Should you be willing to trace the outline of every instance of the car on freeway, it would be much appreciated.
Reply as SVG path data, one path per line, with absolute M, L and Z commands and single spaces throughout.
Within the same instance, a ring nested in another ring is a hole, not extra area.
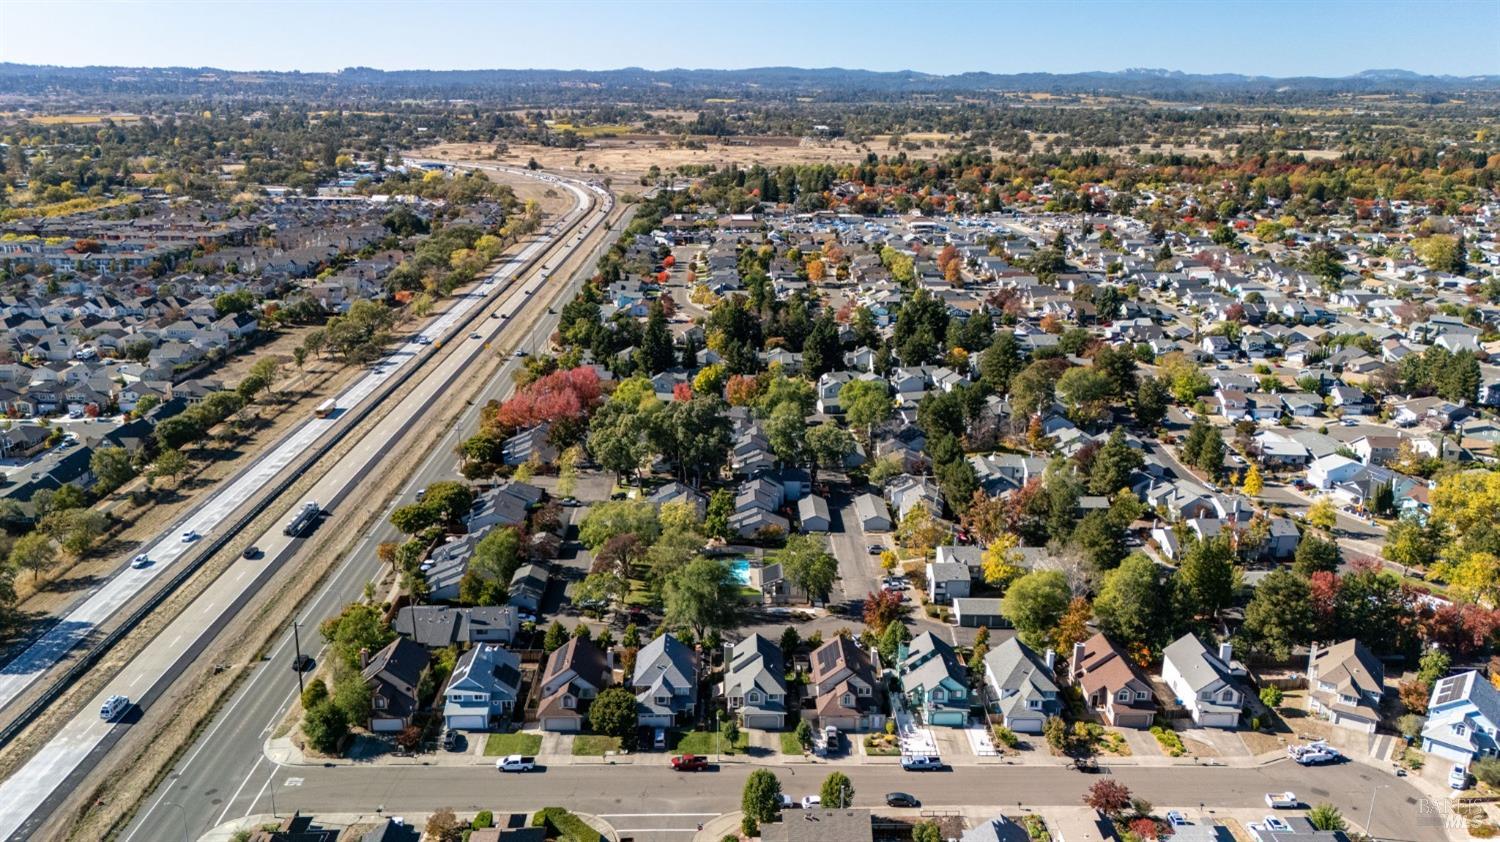
M 702 756 L 690 754 L 683 754 L 671 758 L 671 767 L 677 771 L 703 771 L 708 769 L 708 762 L 706 758 Z
M 941 769 L 943 765 L 940 757 L 933 755 L 904 755 L 901 759 L 901 767 L 907 771 L 933 771 Z
M 182 532 L 181 536 L 182 543 L 190 543 L 198 540 L 201 536 L 195 531 L 190 530 Z
M 306 672 L 312 669 L 314 662 L 310 655 L 304 653 L 300 653 L 293 656 L 291 667 L 294 672 Z
M 885 794 L 885 802 L 888 807 L 898 807 L 913 808 L 920 807 L 920 801 L 914 796 L 910 794 L 902 792 L 893 792 Z
M 126 696 L 117 694 L 107 698 L 100 709 L 100 718 L 105 721 L 115 721 L 131 707 L 130 699 Z
M 474 332 L 469 335 L 469 339 L 474 340 L 478 340 L 482 338 L 480 333 Z
M 252 545 L 243 550 L 242 557 L 246 559 L 256 559 L 262 557 L 264 553 L 257 547 Z
M 147 554 L 138 554 L 132 561 L 131 566 L 136 569 L 142 569 L 148 567 L 153 563 Z
M 514 353 L 514 357 L 519 358 L 526 358 L 530 353 L 523 349 L 517 349 Z

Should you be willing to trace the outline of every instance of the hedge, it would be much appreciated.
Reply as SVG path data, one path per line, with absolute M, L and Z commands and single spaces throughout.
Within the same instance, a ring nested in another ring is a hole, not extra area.
M 602 835 L 575 815 L 561 807 L 547 807 L 537 812 L 531 822 L 532 826 L 546 828 L 549 837 L 564 840 L 568 842 L 603 842 Z

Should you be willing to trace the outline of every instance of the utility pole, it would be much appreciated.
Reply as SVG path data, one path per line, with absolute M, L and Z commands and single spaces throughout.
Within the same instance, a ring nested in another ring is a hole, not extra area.
M 300 643 L 299 622 L 295 618 L 293 622 L 294 640 L 294 647 L 296 651 L 294 663 L 294 668 L 297 675 L 299 686 L 299 698 L 304 691 L 303 658 L 300 648 Z

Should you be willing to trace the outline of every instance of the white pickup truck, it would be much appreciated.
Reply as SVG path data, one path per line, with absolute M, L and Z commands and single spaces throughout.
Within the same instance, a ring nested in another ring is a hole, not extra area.
M 510 755 L 498 759 L 496 763 L 497 770 L 503 772 L 514 772 L 519 773 L 530 772 L 536 770 L 535 756 Z
M 1340 762 L 1343 758 L 1341 752 L 1321 740 L 1303 745 L 1288 746 L 1288 756 L 1301 765 L 1306 766 Z
M 1267 793 L 1265 796 L 1265 802 L 1267 806 L 1276 809 L 1296 809 L 1301 803 L 1297 796 L 1292 792 L 1288 791 L 1279 793 Z

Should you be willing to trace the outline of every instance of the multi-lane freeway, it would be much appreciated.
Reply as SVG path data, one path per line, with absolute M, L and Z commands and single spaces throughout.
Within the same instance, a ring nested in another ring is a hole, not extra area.
M 228 528 L 224 519 L 262 484 L 291 464 L 343 417 L 379 392 L 384 380 L 405 373 L 402 366 L 422 367 L 413 387 L 391 406 L 381 406 L 377 422 L 304 496 L 335 512 L 392 447 L 440 399 L 460 375 L 504 333 L 515 333 L 521 310 L 545 284 L 546 272 L 534 272 L 518 284 L 512 284 L 535 259 L 581 231 L 589 233 L 603 224 L 613 204 L 607 192 L 597 187 L 548 175 L 532 175 L 558 184 L 575 198 L 575 207 L 561 220 L 456 303 L 449 312 L 377 365 L 370 373 L 336 399 L 337 411 L 328 419 L 309 420 L 145 551 L 155 563 L 141 570 L 128 567 L 88 599 L 63 622 L 4 671 L 10 682 L 0 687 L 22 689 L 86 634 L 89 623 L 96 626 L 164 571 L 185 560 L 195 543 L 183 542 L 178 534 L 191 529 L 208 538 Z M 255 559 L 238 559 L 112 679 L 108 686 L 12 776 L 0 784 L 0 838 L 27 837 L 43 825 L 50 811 L 129 725 L 101 721 L 97 711 L 105 696 L 125 693 L 146 708 L 284 561 L 298 553 L 303 541 L 283 535 L 279 524 L 253 541 L 264 552 Z M 453 329 L 475 316 L 474 310 L 498 297 L 495 313 L 508 317 L 476 320 L 472 326 L 481 339 L 467 339 Z M 447 339 L 447 354 L 438 359 L 422 352 Z M 356 552 L 345 565 L 346 569 L 361 559 Z M 360 584 L 370 575 L 359 570 Z

